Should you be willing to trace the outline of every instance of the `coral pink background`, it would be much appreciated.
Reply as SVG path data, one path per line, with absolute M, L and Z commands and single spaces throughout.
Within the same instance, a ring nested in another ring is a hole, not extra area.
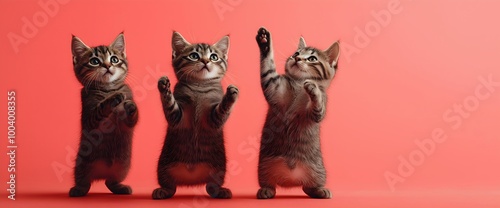
M 46 205 L 50 207 L 107 206 L 135 207 L 140 206 L 203 207 L 286 207 L 500 207 L 500 90 L 498 86 L 485 88 L 480 79 L 500 81 L 500 32 L 498 25 L 500 2 L 488 0 L 424 0 L 420 1 L 400 0 L 273 1 L 257 0 L 163 1 L 158 0 L 134 1 L 75 1 L 61 0 L 56 12 L 45 13 L 39 3 L 54 2 L 50 0 L 24 1 L 0 1 L 0 46 L 1 50 L 0 91 L 0 134 L 6 147 L 7 112 L 6 107 L 8 89 L 17 91 L 17 201 L 7 200 L 7 161 L 5 153 L 0 154 L 1 207 L 18 207 Z M 157 187 L 155 169 L 166 129 L 166 125 L 155 83 L 162 74 L 172 78 L 170 37 L 173 30 L 181 32 L 190 42 L 213 42 L 230 33 L 229 72 L 222 84 L 236 84 L 240 89 L 241 95 L 225 127 L 227 155 L 230 162 L 226 185 L 233 190 L 234 199 L 225 201 L 208 199 L 203 188 L 181 188 L 173 199 L 164 201 L 150 201 L 151 191 Z M 259 26 L 265 26 L 272 32 L 278 67 L 282 72 L 285 59 L 294 52 L 301 34 L 309 45 L 325 49 L 339 38 L 343 46 L 338 73 L 328 91 L 329 99 L 327 116 L 322 125 L 322 147 L 328 174 L 328 185 L 335 197 L 329 200 L 307 199 L 300 189 L 278 190 L 277 199 L 266 201 L 254 200 L 257 189 L 257 145 L 267 108 L 259 84 L 259 56 L 254 37 Z M 78 142 L 80 109 L 79 85 L 73 73 L 70 46 L 71 34 L 76 35 L 89 45 L 109 44 L 121 30 L 125 33 L 130 71 L 128 82 L 134 90 L 140 113 L 140 120 L 135 132 L 132 168 L 125 182 L 135 188 L 132 196 L 116 196 L 109 194 L 102 182 L 96 183 L 86 198 L 70 199 L 66 193 L 72 185 L 72 167 Z M 416 143 L 429 142 L 435 129 L 444 132 L 446 141 L 423 146 L 430 149 L 425 155 Z M 8 38 L 14 33 L 27 39 L 14 48 Z M 23 27 L 34 18 L 37 31 L 23 34 Z M 384 176 L 390 172 L 402 179 L 391 187 Z M 456 105 L 465 105 L 465 112 L 458 112 Z M 215 5 L 225 7 L 224 11 L 215 9 Z

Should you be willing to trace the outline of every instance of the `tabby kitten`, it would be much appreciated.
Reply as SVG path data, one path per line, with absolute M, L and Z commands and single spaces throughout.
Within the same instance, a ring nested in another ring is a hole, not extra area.
M 340 52 L 339 42 L 335 42 L 325 52 L 312 47 L 307 47 L 303 38 L 300 38 L 298 49 L 286 62 L 286 73 L 280 76 L 276 71 L 270 33 L 264 28 L 259 28 L 256 38 L 260 51 L 260 60 L 261 86 L 269 107 L 262 134 L 258 170 L 258 176 L 260 188 L 257 193 L 257 198 L 262 199 L 274 198 L 276 191 L 276 186 L 289 187 L 302 186 L 303 191 L 311 198 L 331 198 L 331 192 L 324 187 L 326 180 L 326 173 L 320 148 L 320 123 L 325 115 L 327 97 L 325 91 L 334 76 Z
M 78 37 L 72 36 L 72 50 L 74 71 L 78 80 L 83 86 L 81 93 L 82 108 L 80 145 L 74 170 L 74 178 L 75 186 L 70 189 L 69 196 L 74 197 L 83 196 L 87 194 L 93 181 L 104 179 L 107 187 L 113 194 L 132 194 L 130 186 L 121 183 L 125 178 L 129 170 L 131 159 L 131 150 L 133 130 L 138 120 L 138 114 L 137 107 L 133 100 L 131 90 L 124 82 L 128 70 L 123 33 L 119 35 L 110 46 L 87 47 Z
M 158 82 L 158 88 L 160 93 L 163 109 L 168 125 L 167 134 L 161 154 L 159 158 L 157 170 L 158 182 L 161 187 L 154 190 L 152 194 L 153 199 L 164 199 L 172 197 L 176 191 L 176 187 L 182 185 L 192 186 L 206 184 L 206 191 L 213 198 L 232 198 L 232 192 L 223 186 L 226 170 L 226 160 L 223 131 L 223 127 L 238 96 L 239 90 L 233 85 L 228 86 L 225 95 L 220 82 L 227 69 L 227 62 L 230 37 L 226 36 L 213 45 L 203 43 L 197 44 L 190 44 L 179 33 L 174 32 L 172 38 L 172 45 L 173 51 L 172 60 L 174 71 L 178 80 L 173 93 L 170 88 L 170 80 L 166 77 L 161 77 Z

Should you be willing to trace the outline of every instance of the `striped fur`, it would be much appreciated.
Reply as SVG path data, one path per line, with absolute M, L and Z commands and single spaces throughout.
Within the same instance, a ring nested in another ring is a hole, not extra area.
M 177 186 L 189 186 L 206 184 L 206 191 L 212 198 L 231 198 L 232 194 L 230 190 L 223 187 L 226 169 L 226 159 L 224 143 L 223 127 L 238 96 L 238 89 L 232 85 L 228 86 L 225 95 L 220 82 L 227 69 L 227 54 L 229 46 L 229 37 L 224 37 L 214 45 L 209 45 L 204 43 L 196 44 L 191 44 L 175 31 L 172 38 L 173 58 L 172 63 L 178 81 L 172 93 L 170 86 L 170 80 L 166 77 L 162 77 L 158 82 L 158 88 L 160 93 L 164 114 L 168 124 L 167 133 L 162 151 L 159 158 L 157 170 L 158 182 L 161 187 L 154 190 L 152 194 L 153 199 L 164 199 L 172 197 L 175 193 Z
M 303 38 L 300 38 L 298 50 L 287 61 L 284 75 L 277 74 L 276 70 L 270 33 L 264 28 L 260 28 L 257 35 L 256 40 L 260 50 L 261 86 L 269 107 L 262 134 L 259 158 L 258 175 L 260 188 L 256 198 L 263 199 L 273 198 L 276 193 L 276 186 L 289 187 L 302 186 L 304 193 L 313 198 L 331 198 L 331 192 L 324 187 L 326 180 L 326 174 L 321 153 L 319 133 L 320 123 L 324 117 L 326 109 L 326 90 L 334 76 L 339 56 L 339 42 L 334 43 L 328 50 L 322 51 L 312 47 L 307 47 Z
M 74 178 L 75 186 L 70 189 L 69 196 L 74 197 L 83 196 L 87 194 L 93 181 L 104 179 L 106 185 L 110 191 L 116 194 L 131 194 L 132 190 L 129 186 L 120 183 L 125 179 L 130 166 L 131 150 L 133 130 L 138 118 L 138 111 L 133 99 L 131 90 L 124 82 L 128 70 L 125 52 L 125 44 L 123 34 L 120 34 L 110 46 L 87 47 L 79 38 L 73 36 L 72 47 L 74 70 L 77 78 L 83 86 L 81 93 L 82 108 L 81 123 L 82 128 L 79 149 L 74 170 Z

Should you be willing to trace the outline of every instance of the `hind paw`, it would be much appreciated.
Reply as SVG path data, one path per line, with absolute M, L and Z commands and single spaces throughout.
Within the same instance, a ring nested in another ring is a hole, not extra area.
M 332 196 L 331 192 L 327 189 L 322 187 L 323 188 L 303 188 L 303 190 L 308 196 L 312 198 L 323 199 L 328 199 L 332 197 Z
M 230 189 L 221 187 L 215 188 L 208 188 L 207 186 L 207 193 L 211 196 L 209 197 L 220 199 L 228 199 L 232 198 L 232 193 Z
M 257 193 L 257 198 L 260 199 L 269 199 L 274 198 L 276 194 L 276 190 L 273 188 L 260 188 Z
M 117 184 L 113 186 L 107 188 L 114 194 L 118 194 L 127 195 L 132 194 L 132 190 L 130 186 L 122 184 Z
M 171 197 L 174 195 L 176 191 L 175 190 L 160 188 L 158 188 L 154 190 L 152 194 L 152 198 L 156 200 L 172 198 Z
M 89 190 L 89 188 L 87 188 L 75 186 L 76 187 L 72 187 L 69 192 L 69 196 L 72 197 L 81 197 L 87 195 L 87 194 Z

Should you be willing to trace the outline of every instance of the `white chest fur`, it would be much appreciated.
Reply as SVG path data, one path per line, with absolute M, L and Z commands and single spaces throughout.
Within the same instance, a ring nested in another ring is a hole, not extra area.
M 195 185 L 205 183 L 210 179 L 211 175 L 214 175 L 215 171 L 212 167 L 205 163 L 191 164 L 181 163 L 177 163 L 177 164 L 168 169 L 169 173 L 176 181 L 177 185 Z
M 117 162 L 113 162 L 110 166 L 106 161 L 102 160 L 98 160 L 91 164 L 91 170 L 90 175 L 92 179 L 119 179 L 125 176 L 127 171 L 124 166 L 124 165 Z
M 288 164 L 284 158 L 278 157 L 279 158 L 274 158 L 262 163 L 268 171 L 267 172 L 270 180 L 283 187 L 287 187 L 302 186 L 307 184 L 311 179 L 310 168 L 301 162 L 295 162 L 294 166 L 292 167 Z

